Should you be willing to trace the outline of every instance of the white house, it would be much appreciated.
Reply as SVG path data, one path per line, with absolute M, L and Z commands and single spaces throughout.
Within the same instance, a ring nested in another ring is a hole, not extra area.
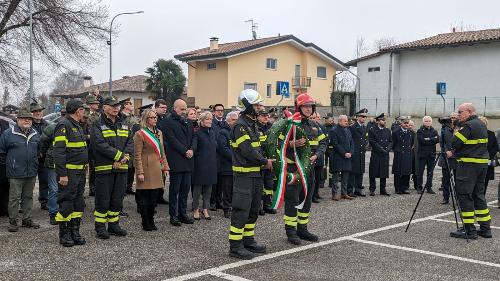
M 406 115 L 419 116 L 427 115 L 441 116 L 454 110 L 460 103 L 471 102 L 475 104 L 479 113 L 488 116 L 500 116 L 500 29 L 484 30 L 446 33 L 415 41 L 401 44 L 382 49 L 376 53 L 347 62 L 347 66 L 357 67 L 358 82 L 357 89 L 357 107 L 367 107 L 372 116 L 384 112 L 392 116 Z M 436 85 L 439 81 L 446 84 L 445 101 L 437 93 Z

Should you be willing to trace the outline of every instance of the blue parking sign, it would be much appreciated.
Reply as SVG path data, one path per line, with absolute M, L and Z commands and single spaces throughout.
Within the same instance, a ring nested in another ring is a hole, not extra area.
M 281 95 L 288 98 L 290 95 L 289 86 L 289 82 L 283 81 L 277 81 L 276 92 L 277 95 Z
M 439 95 L 445 95 L 446 93 L 446 83 L 444 82 L 437 82 L 436 85 L 436 94 Z

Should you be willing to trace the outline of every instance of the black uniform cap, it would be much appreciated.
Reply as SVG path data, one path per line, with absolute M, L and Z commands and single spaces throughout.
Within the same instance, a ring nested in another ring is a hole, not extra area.
M 83 104 L 81 100 L 74 99 L 70 99 L 66 104 L 66 111 L 68 114 L 72 114 L 76 112 L 79 108 L 83 108 Z
M 378 120 L 385 119 L 385 113 L 381 113 L 380 115 L 375 117 L 375 120 Z
M 355 116 L 362 116 L 366 117 L 368 112 L 369 111 L 365 108 L 362 109 L 355 113 Z

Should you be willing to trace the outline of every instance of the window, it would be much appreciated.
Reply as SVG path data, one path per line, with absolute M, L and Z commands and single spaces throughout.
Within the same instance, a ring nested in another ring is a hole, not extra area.
M 317 69 L 317 76 L 318 78 L 322 78 L 326 79 L 327 76 L 326 71 L 326 67 L 320 66 L 318 66 Z
M 257 91 L 257 83 L 244 83 L 244 89 L 252 89 Z
M 267 88 L 265 89 L 267 89 L 266 94 L 267 98 L 271 98 L 272 96 L 272 86 L 271 84 L 267 84 Z
M 368 72 L 373 72 L 380 71 L 380 67 L 369 67 L 368 70 Z
M 269 58 L 267 58 L 266 63 L 266 69 L 270 69 L 275 70 L 277 69 L 277 59 Z
M 208 63 L 207 66 L 207 70 L 212 70 L 216 69 L 216 64 L 215 62 L 213 63 Z

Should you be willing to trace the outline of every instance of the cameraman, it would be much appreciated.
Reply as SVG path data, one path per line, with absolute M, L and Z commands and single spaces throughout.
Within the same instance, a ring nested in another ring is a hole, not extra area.
M 458 114 L 456 112 L 452 112 L 448 117 L 442 118 L 438 121 L 442 124 L 441 133 L 441 138 L 440 142 L 441 152 L 451 153 L 452 148 L 451 143 L 458 118 Z M 448 167 L 445 164 L 443 158 L 439 158 L 439 162 L 438 164 L 442 169 L 443 200 L 440 204 L 448 204 L 450 195 L 450 187 L 451 183 L 450 178 L 450 172 L 447 168 L 449 167 L 453 173 L 454 178 L 456 183 L 456 172 L 457 162 L 456 158 L 453 156 L 448 159 Z
M 432 194 L 436 193 L 432 190 L 432 186 L 434 162 L 436 157 L 436 144 L 439 143 L 439 137 L 438 133 L 432 126 L 432 119 L 429 115 L 422 118 L 423 124 L 417 131 L 417 138 L 418 144 L 417 155 L 418 159 L 417 174 L 418 183 L 417 190 L 419 193 L 424 192 L 423 185 L 423 174 L 426 165 L 427 167 L 427 177 L 425 187 L 426 192 Z
M 486 125 L 477 118 L 475 106 L 471 103 L 463 103 L 458 108 L 458 118 L 460 122 L 451 142 L 452 146 L 452 151 L 447 151 L 447 157 L 455 156 L 458 162 L 457 171 L 456 192 L 459 206 L 460 214 L 463 220 L 464 228 L 451 232 L 450 236 L 456 238 L 462 238 L 477 239 L 478 235 L 488 239 L 492 237 L 490 225 L 491 217 L 484 197 L 485 180 L 489 159 L 487 147 L 488 137 Z M 480 230 L 476 231 L 474 223 L 476 219 L 480 226 Z

